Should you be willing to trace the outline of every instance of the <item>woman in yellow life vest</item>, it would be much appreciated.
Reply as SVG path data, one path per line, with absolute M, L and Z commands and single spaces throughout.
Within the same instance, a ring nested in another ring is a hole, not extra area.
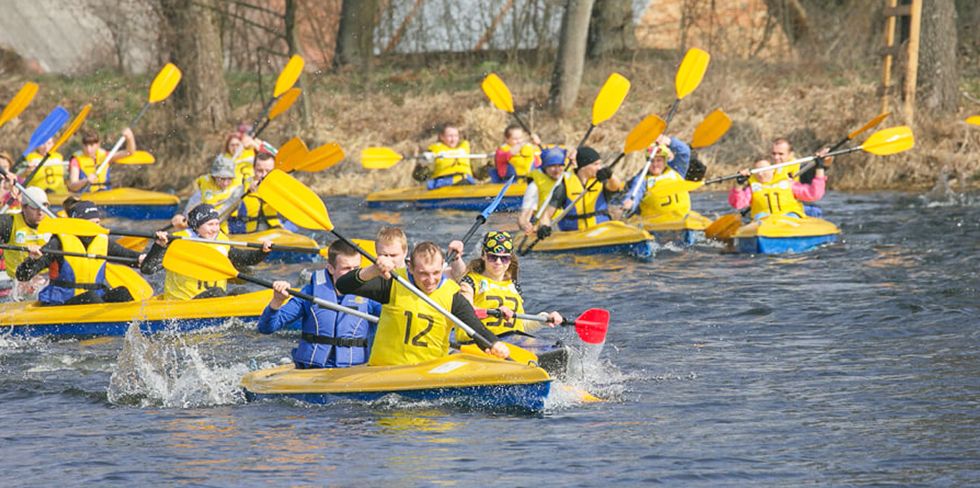
M 787 215 L 803 218 L 805 214 L 802 202 L 818 200 L 824 196 L 826 181 L 824 163 L 818 158 L 816 174 L 812 182 L 808 184 L 785 178 L 776 180 L 774 170 L 768 170 L 756 173 L 753 179 L 749 170 L 745 169 L 741 170 L 735 187 L 731 189 L 728 198 L 729 203 L 736 209 L 750 208 L 752 219 L 757 220 L 770 215 Z M 754 168 L 760 168 L 772 165 L 767 159 L 759 159 L 754 164 Z
M 559 147 L 551 147 L 542 151 L 541 158 L 542 162 L 540 168 L 531 172 L 529 176 L 527 186 L 523 198 L 520 212 L 518 216 L 518 225 L 527 235 L 531 235 L 534 229 L 532 219 L 536 211 L 546 204 L 545 199 L 551 194 L 551 190 L 560 180 L 566 160 L 566 149 Z
M 164 232 L 157 232 L 155 241 L 141 267 L 143 273 L 149 275 L 155 273 L 163 268 L 163 258 L 172 237 L 189 237 L 209 240 L 228 241 L 227 235 L 221 231 L 218 211 L 210 204 L 200 204 L 192 209 L 188 215 L 189 228 L 176 232 L 172 236 Z M 208 282 L 167 270 L 164 282 L 164 299 L 184 300 L 215 297 L 238 294 L 245 290 L 232 290 L 229 294 L 226 280 Z M 236 268 L 241 269 L 262 262 L 271 250 L 272 242 L 264 239 L 262 250 L 246 250 L 217 244 L 213 245 L 218 251 L 227 256 Z
M 235 176 L 236 182 L 244 186 L 246 182 L 254 177 L 253 165 L 255 156 L 261 148 L 262 141 L 253 138 L 246 133 L 239 132 L 235 132 L 228 135 L 225 141 L 223 154 L 221 156 L 234 162 L 235 168 Z
M 48 207 L 47 194 L 38 187 L 27 187 L 25 190 L 30 198 L 19 197 L 23 199 L 20 213 L 6 214 L 0 215 L 0 242 L 7 245 L 41 249 L 51 238 L 51 234 L 40 234 L 37 229 L 38 225 L 46 216 L 42 208 Z M 14 289 L 13 295 L 15 300 L 31 296 L 48 284 L 46 276 L 39 273 L 28 282 L 18 282 Z M 18 266 L 29 257 L 25 251 L 4 250 L 2 255 L 6 264 L 6 273 L 12 279 L 16 278 L 16 271 Z
M 126 148 L 117 152 L 109 163 L 104 164 L 107 153 L 100 145 L 99 134 L 93 131 L 85 132 L 82 137 L 82 149 L 74 153 L 69 164 L 69 172 L 67 186 L 69 191 L 75 192 L 107 190 L 111 188 L 110 173 L 111 162 L 130 155 L 137 150 L 134 134 L 128 127 L 123 130 L 122 134 L 126 142 Z
M 171 224 L 178 229 L 186 229 L 188 225 L 187 215 L 193 209 L 202 204 L 208 204 L 215 208 L 221 215 L 225 210 L 226 206 L 234 203 L 243 190 L 241 184 L 236 184 L 236 180 L 234 163 L 229 159 L 222 156 L 217 156 L 212 163 L 210 173 L 197 178 L 194 183 L 194 192 L 190 197 L 183 213 L 174 216 L 171 220 Z M 227 222 L 221 222 L 221 228 L 222 232 L 228 232 Z
M 515 318 L 514 314 L 525 314 L 522 292 L 518 282 L 519 262 L 513 252 L 513 238 L 508 232 L 492 231 L 483 236 L 481 256 L 469 263 L 466 273 L 459 281 L 460 293 L 470 301 L 475 308 L 500 310 L 500 317 L 488 316 L 483 322 L 486 328 L 501 338 L 511 335 L 526 335 L 527 325 L 523 320 Z M 558 312 L 550 312 L 548 325 L 553 327 L 558 324 L 564 320 Z M 456 341 L 463 345 L 473 340 L 465 332 L 456 330 Z
M 242 198 L 237 210 L 228 221 L 232 233 L 250 233 L 284 227 L 277 211 L 270 205 L 253 193 L 264 178 L 269 173 L 275 168 L 274 157 L 268 152 L 259 152 L 255 157 L 253 168 L 254 175 L 248 183 L 248 191 Z
M 60 153 L 50 151 L 54 145 L 54 139 L 48 139 L 34 151 L 28 154 L 25 159 L 27 166 L 22 173 L 24 177 L 33 172 L 40 162 L 48 155 L 43 167 L 36 172 L 30 181 L 25 181 L 24 186 L 34 186 L 42 189 L 47 192 L 61 195 L 69 192 L 65 182 L 65 163 L 63 157 Z
M 433 164 L 432 173 L 426 185 L 429 190 L 451 185 L 468 184 L 475 184 L 470 159 L 466 157 L 471 153 L 469 140 L 461 140 L 459 127 L 448 124 L 441 128 L 438 137 L 438 142 L 431 144 L 423 155 L 425 159 Z
M 652 158 L 647 174 L 632 178 L 626 187 L 631 189 L 622 206 L 627 215 L 632 213 L 638 205 L 642 217 L 648 221 L 660 221 L 664 222 L 681 220 L 691 212 L 691 205 L 689 187 L 700 186 L 699 183 L 690 182 L 690 186 L 674 184 L 686 181 L 683 176 L 667 165 L 684 168 L 688 166 L 691 154 L 689 146 L 677 138 L 660 135 L 651 153 Z
M 144 256 L 109 240 L 107 235 L 85 236 L 77 236 L 69 234 L 56 234 L 42 247 L 30 246 L 29 257 L 17 267 L 16 276 L 19 281 L 28 281 L 44 269 L 49 269 L 50 283 L 39 292 L 38 299 L 42 305 L 69 305 L 93 303 L 133 301 L 133 297 L 128 289 L 122 286 L 113 288 L 108 285 L 105 274 L 106 261 L 98 259 L 60 255 L 54 254 L 60 251 L 104 256 L 132 258 L 135 267 Z M 72 207 L 70 217 L 89 220 L 99 224 L 102 216 L 101 212 L 93 202 L 81 201 Z
M 537 238 L 544 239 L 551 235 L 551 225 L 553 216 L 578 199 L 578 201 L 568 214 L 558 223 L 559 229 L 565 231 L 586 229 L 610 220 L 608 208 L 613 195 L 622 189 L 623 185 L 613 174 L 611 168 L 603 168 L 600 154 L 591 147 L 584 146 L 578 148 L 573 158 L 577 168 L 575 174 L 564 177 L 558 185 L 537 227 Z M 588 193 L 582 198 L 577 198 L 589 187 Z
M 509 125 L 504 132 L 505 143 L 496 150 L 494 161 L 494 166 L 490 169 L 489 174 L 491 181 L 495 183 L 502 183 L 515 175 L 519 178 L 529 175 L 533 169 L 540 167 L 541 142 L 539 137 L 535 134 L 530 134 L 530 143 L 527 135 L 520 125 Z
M 397 274 L 413 283 L 422 293 L 458 318 L 493 345 L 487 352 L 505 359 L 509 354 L 507 346 L 488 330 L 476 316 L 472 306 L 459 292 L 459 285 L 443 275 L 444 259 L 441 249 L 433 242 L 421 242 L 412 249 L 410 267 L 397 270 L 395 261 L 387 256 L 379 256 L 373 265 L 350 272 L 339 278 L 336 284 L 337 291 L 342 294 L 352 294 L 377 301 L 382 304 L 381 314 L 370 353 L 368 365 L 396 365 L 415 364 L 449 355 L 449 336 L 453 325 L 450 320 L 411 291 L 394 280 L 391 274 Z

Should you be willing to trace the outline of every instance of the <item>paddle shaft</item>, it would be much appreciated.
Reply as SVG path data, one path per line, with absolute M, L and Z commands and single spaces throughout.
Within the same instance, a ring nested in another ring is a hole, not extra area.
M 65 251 L 47 250 L 43 250 L 42 252 L 50 254 L 72 257 L 79 257 L 104 260 L 110 262 L 131 265 L 139 264 L 138 258 L 125 257 L 119 256 L 111 256 L 83 253 L 77 253 Z M 0 249 L 4 249 L 16 251 L 29 252 L 27 247 L 0 244 Z
M 375 323 L 379 321 L 378 317 L 344 306 L 324 300 L 314 296 L 290 288 L 285 291 L 292 296 L 317 304 L 319 306 L 360 318 Z M 252 276 L 239 273 L 237 278 L 271 289 L 273 288 L 273 282 Z
M 259 249 L 263 248 L 263 244 L 240 241 L 233 241 L 211 240 L 197 237 L 183 236 L 177 236 L 172 234 L 168 234 L 168 238 L 174 240 L 178 239 L 214 245 L 225 245 L 237 247 L 245 247 Z M 319 254 L 322 250 L 319 248 L 287 246 L 272 244 L 272 251 L 295 252 Z M 110 230 L 110 235 L 138 237 L 153 239 L 157 236 L 152 232 Z
M 512 175 L 507 181 L 495 197 L 493 201 L 477 216 L 475 221 L 464 236 L 462 240 L 465 250 L 465 245 L 474 234 L 478 228 L 484 224 L 492 213 L 496 210 L 504 195 L 516 178 L 516 175 Z M 454 261 L 456 257 L 456 253 L 452 250 L 447 257 L 447 262 L 450 263 Z
M 514 313 L 513 316 L 518 319 L 543 323 L 549 323 L 549 315 L 543 312 L 539 314 L 534 314 Z M 499 309 L 486 309 L 486 313 L 491 316 L 498 317 L 503 316 Z M 566 318 L 558 325 L 567 326 L 575 325 L 576 321 Z
M 493 344 L 486 338 L 477 334 L 471 327 L 437 303 L 407 280 L 396 273 L 391 273 L 392 278 L 399 284 L 415 294 L 431 307 L 448 318 L 455 325 L 472 337 L 482 349 L 487 349 L 491 348 Z M 333 230 L 329 231 L 338 239 L 353 247 L 356 250 L 373 264 L 377 265 L 377 258 L 367 252 L 355 243 Z
M 829 152 L 823 156 L 810 156 L 778 164 L 757 168 L 750 169 L 750 174 L 755 174 L 766 171 L 780 168 L 796 164 L 804 163 L 815 160 L 822 157 L 823 158 L 845 154 L 862 150 L 862 146 L 855 147 Z M 734 174 L 707 180 L 706 179 L 705 184 L 711 184 L 731 180 L 737 178 L 740 174 Z
M 56 215 L 47 207 L 40 204 L 34 200 L 28 195 L 24 186 L 20 183 L 15 178 L 14 185 L 21 193 L 21 197 L 26 199 L 35 206 L 39 208 L 47 216 L 52 218 L 56 218 Z M 9 174 L 0 167 L 0 176 L 5 177 Z
M 789 175 L 792 178 L 798 176 L 808 171 L 816 165 L 815 160 L 806 163 L 802 165 L 798 171 L 794 174 Z M 853 138 L 849 135 L 842 139 L 828 150 L 828 152 L 832 152 L 837 150 Z
M 29 184 L 50 157 L 50 153 L 46 153 L 42 159 L 28 175 L 24 178 L 24 182 Z M 0 214 L 5 213 L 9 206 L 9 202 L 0 207 Z
M 120 137 L 107 155 L 103 162 L 96 168 L 95 174 L 99 174 L 109 163 L 125 142 L 125 136 L 120 136 Z M 134 127 L 142 117 L 150 106 L 151 102 L 147 101 L 135 117 L 131 122 L 128 127 Z

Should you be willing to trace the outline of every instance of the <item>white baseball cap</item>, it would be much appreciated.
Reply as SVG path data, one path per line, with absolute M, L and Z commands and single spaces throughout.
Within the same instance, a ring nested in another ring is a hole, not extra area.
M 22 206 L 29 206 L 33 208 L 42 208 L 40 207 L 49 204 L 46 192 L 42 189 L 34 186 L 26 187 L 23 195 L 22 196 Z

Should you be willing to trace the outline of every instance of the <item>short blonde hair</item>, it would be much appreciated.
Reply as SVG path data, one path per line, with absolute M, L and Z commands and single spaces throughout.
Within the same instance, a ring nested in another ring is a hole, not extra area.
M 411 253 L 411 263 L 418 263 L 422 261 L 430 262 L 437 257 L 444 259 L 442 251 L 440 247 L 431 241 L 424 241 L 414 246 Z
M 406 234 L 401 228 L 392 226 L 384 226 L 378 232 L 376 238 L 376 243 L 397 243 L 401 245 L 403 251 L 408 252 L 408 240 Z

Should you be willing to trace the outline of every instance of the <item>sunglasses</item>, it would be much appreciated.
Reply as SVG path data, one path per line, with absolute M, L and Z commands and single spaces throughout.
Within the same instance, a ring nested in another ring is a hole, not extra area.
M 511 255 L 502 255 L 487 253 L 485 255 L 488 261 L 498 261 L 504 264 L 510 263 L 511 259 Z

